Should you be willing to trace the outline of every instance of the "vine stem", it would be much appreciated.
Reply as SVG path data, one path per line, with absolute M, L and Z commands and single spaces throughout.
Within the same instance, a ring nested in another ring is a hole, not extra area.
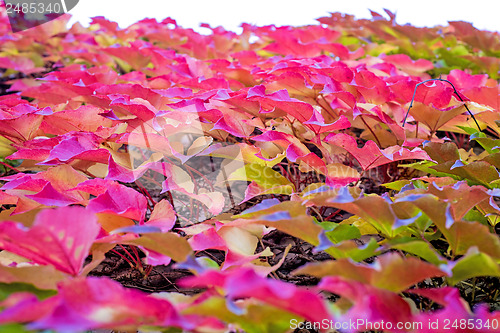
M 21 173 L 21 171 L 16 168 L 12 166 L 7 163 L 0 161 L 0 164 L 7 168 L 9 168 L 16 172 Z
M 124 255 L 113 249 L 110 251 L 112 252 L 119 256 L 123 259 L 133 268 L 135 267 L 133 263 L 127 258 Z
M 416 93 L 418 87 L 423 84 L 430 81 L 440 81 L 449 83 L 452 87 L 454 91 L 454 94 L 459 98 L 461 102 L 464 102 L 464 105 L 469 114 L 471 115 L 474 120 L 474 121 L 480 132 L 482 132 L 482 131 L 476 119 L 473 114 L 465 103 L 465 102 L 460 95 L 453 84 L 448 80 L 439 78 L 435 79 L 429 79 L 421 82 L 416 85 L 414 91 L 413 96 L 412 98 L 406 114 L 403 121 L 402 127 L 404 127 L 410 110 L 413 105 Z
M 325 102 L 326 106 L 326 107 L 320 104 L 318 99 L 316 99 L 317 103 L 331 116 L 334 118 L 334 119 L 339 117 L 338 115 L 333 109 L 330 104 L 326 99 L 323 94 L 320 94 L 319 97 Z
M 377 142 L 379 147 L 382 147 L 381 143 L 376 135 L 372 129 L 367 123 L 364 119 L 362 114 L 361 116 L 360 114 L 360 117 L 365 126 L 366 126 L 374 137 L 376 141 Z

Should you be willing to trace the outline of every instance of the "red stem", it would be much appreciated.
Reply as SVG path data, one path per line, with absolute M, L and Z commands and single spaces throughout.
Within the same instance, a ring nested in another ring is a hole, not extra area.
M 360 115 L 360 118 L 364 124 L 369 130 L 374 137 L 377 142 L 379 147 L 382 148 L 382 146 L 378 138 L 375 134 L 371 127 L 367 124 L 363 117 L 363 115 Z
M 138 260 L 136 261 L 141 268 L 143 267 L 142 264 L 141 259 L 138 252 L 136 247 L 134 246 L 130 246 L 131 249 L 134 254 L 136 259 Z
M 0 161 L 0 164 L 17 172 L 20 173 L 21 171 L 10 165 L 4 162 Z
M 116 254 L 126 261 L 132 268 L 135 267 L 134 264 L 123 255 L 117 251 L 113 249 L 110 251 Z
M 136 261 L 136 259 L 131 255 L 129 251 L 125 249 L 125 247 L 120 244 L 118 245 L 123 249 L 121 250 L 125 251 L 130 258 L 136 265 L 135 267 L 141 267 L 143 266 L 139 263 L 141 262 Z
M 324 219 L 325 221 L 328 220 L 339 213 L 341 210 L 342 209 L 337 209 L 336 211 L 332 213 L 327 217 Z

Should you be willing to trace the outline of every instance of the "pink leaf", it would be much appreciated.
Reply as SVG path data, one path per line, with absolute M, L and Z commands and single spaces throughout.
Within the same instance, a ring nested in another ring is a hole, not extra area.
M 74 199 L 55 190 L 51 183 L 47 183 L 41 191 L 33 195 L 26 195 L 26 197 L 31 199 L 37 202 L 47 206 L 67 206 L 78 201 Z
M 30 321 L 30 329 L 54 330 L 60 332 L 80 332 L 94 329 L 124 327 L 147 325 L 156 326 L 175 326 L 189 330 L 194 328 L 192 324 L 188 323 L 177 311 L 169 301 L 153 297 L 140 291 L 123 287 L 119 283 L 106 278 L 89 277 L 85 279 L 68 280 L 60 284 L 58 294 L 43 301 L 39 301 L 34 298 L 27 298 L 8 308 L 0 314 L 0 322 L 9 322 Z
M 398 322 L 410 322 L 412 318 L 411 310 L 409 304 L 405 301 L 396 293 L 381 289 L 356 281 L 348 280 L 344 278 L 336 276 L 329 276 L 322 279 L 318 287 L 319 289 L 328 291 L 346 298 L 354 304 L 345 314 L 341 316 L 341 321 L 345 321 L 377 323 L 383 322 L 388 323 L 392 323 L 392 327 L 396 327 Z M 357 329 L 367 328 L 360 325 Z
M 414 289 L 408 290 L 408 292 L 425 297 L 443 306 L 443 309 L 430 313 L 421 313 L 415 316 L 415 322 L 421 322 L 423 329 L 421 332 L 437 333 L 452 332 L 464 332 L 460 329 L 451 327 L 447 329 L 441 324 L 434 327 L 430 326 L 429 323 L 438 321 L 438 323 L 444 323 L 445 319 L 450 321 L 451 324 L 455 321 L 466 320 L 473 317 L 468 305 L 461 297 L 458 289 L 449 287 L 445 287 L 441 288 L 421 289 Z
M 144 174 L 147 170 L 147 168 L 142 168 L 135 170 L 131 170 L 116 163 L 111 155 L 109 155 L 108 164 L 108 173 L 105 180 L 113 180 L 122 182 L 126 183 L 130 183 L 134 182 Z
M 102 194 L 90 201 L 87 207 L 89 210 L 95 213 L 110 213 L 137 220 L 142 221 L 147 207 L 147 201 L 145 197 L 131 188 L 115 183 L 114 183 Z
M 304 122 L 310 119 L 313 114 L 313 107 L 309 104 L 290 97 L 287 90 L 280 90 L 267 95 L 265 93 L 265 88 L 262 84 L 251 88 L 248 92 L 247 98 L 251 100 L 255 100 L 259 101 L 262 109 L 268 110 L 279 109 L 299 120 L 300 122 Z
M 163 199 L 155 205 L 150 217 L 146 224 L 146 225 L 159 227 L 164 232 L 171 230 L 175 223 L 176 219 L 176 214 L 174 209 L 168 200 Z
M 22 225 L 12 221 L 6 221 L 0 224 L 0 247 L 6 250 L 27 258 L 38 264 L 47 265 L 52 265 L 60 271 L 73 275 L 78 275 L 93 242 L 99 233 L 100 227 L 94 214 L 83 208 L 75 206 L 44 210 L 38 214 L 32 227 L 28 229 Z
M 194 251 L 202 251 L 208 249 L 216 249 L 226 251 L 227 247 L 225 240 L 219 235 L 213 227 L 210 228 L 201 232 L 196 234 L 188 240 L 190 245 Z
M 395 161 L 410 159 L 430 160 L 430 158 L 425 151 L 418 148 L 415 148 L 411 151 L 407 149 L 396 146 L 389 147 L 383 150 L 380 150 L 376 143 L 370 140 L 362 148 L 358 148 L 357 143 L 355 138 L 346 134 L 341 133 L 337 134 L 331 134 L 324 139 L 329 143 L 339 146 L 343 148 L 353 155 L 353 156 L 359 163 L 363 170 L 367 170 L 375 167 Z
M 395 65 L 402 70 L 411 75 L 418 75 L 434 68 L 434 66 L 432 62 L 428 60 L 423 59 L 419 59 L 415 61 L 411 59 L 408 55 L 404 54 L 395 54 L 391 55 L 382 57 L 384 61 Z
M 312 117 L 308 121 L 304 122 L 310 128 L 317 134 L 348 128 L 352 125 L 347 118 L 343 114 L 333 123 L 329 124 L 325 124 L 324 118 L 318 111 L 314 110 Z
M 233 301 L 240 298 L 255 298 L 262 301 L 277 307 L 299 315 L 312 322 L 330 318 L 330 316 L 322 299 L 317 293 L 296 286 L 292 284 L 276 280 L 264 278 L 260 276 L 251 269 L 245 268 L 239 268 L 222 272 L 211 270 L 205 272 L 198 276 L 187 278 L 181 281 L 181 285 L 189 287 L 219 287 L 224 289 L 227 295 L 228 300 Z M 239 310 L 233 303 L 232 310 L 238 312 Z
M 55 159 L 62 161 L 67 161 L 73 157 L 86 151 L 95 149 L 97 146 L 95 139 L 88 135 L 83 135 L 73 134 L 68 138 L 63 140 L 57 145 L 52 149 L 49 156 L 45 162 Z

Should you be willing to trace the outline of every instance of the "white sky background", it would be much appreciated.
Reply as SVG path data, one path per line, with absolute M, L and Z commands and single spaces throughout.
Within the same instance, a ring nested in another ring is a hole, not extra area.
M 401 0 L 295 0 L 179 0 L 80 0 L 77 6 L 69 12 L 73 15 L 71 22 L 79 21 L 86 27 L 90 22 L 90 18 L 96 16 L 103 16 L 118 23 L 122 28 L 145 18 L 155 18 L 160 21 L 167 17 L 175 19 L 180 26 L 203 32 L 199 27 L 200 23 L 209 23 L 213 28 L 220 25 L 229 30 L 240 32 L 239 26 L 242 22 L 260 25 L 291 25 L 295 26 L 318 23 L 315 19 L 324 16 L 329 16 L 328 12 L 340 12 L 354 15 L 358 18 L 371 18 L 369 8 L 385 16 L 384 7 L 396 13 L 396 22 L 400 24 L 410 23 L 416 26 L 425 26 L 446 25 L 448 21 L 461 20 L 473 23 L 476 28 L 484 30 L 500 31 L 500 0 L 477 0 L 473 1 L 455 0 L 417 0 L 413 1 Z

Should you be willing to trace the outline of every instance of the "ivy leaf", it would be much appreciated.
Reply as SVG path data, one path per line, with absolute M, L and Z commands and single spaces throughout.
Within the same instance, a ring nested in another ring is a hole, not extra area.
M 183 286 L 190 287 L 217 287 L 223 289 L 229 303 L 228 308 L 237 314 L 241 314 L 243 310 L 233 303 L 236 299 L 251 297 L 262 301 L 268 304 L 300 316 L 311 321 L 321 321 L 330 317 L 323 300 L 314 292 L 282 281 L 264 278 L 256 274 L 253 270 L 246 268 L 241 268 L 222 272 L 213 270 L 209 270 L 198 276 L 190 277 L 186 278 L 179 283 Z
M 9 267 L 0 265 L 0 282 L 8 284 L 15 283 L 19 283 L 31 285 L 38 289 L 45 290 L 56 290 L 58 283 L 66 279 L 68 276 L 53 266 L 45 266 L 39 265 L 25 266 Z
M 51 265 L 62 272 L 72 275 L 78 275 L 92 244 L 98 235 L 100 228 L 96 216 L 89 211 L 81 207 L 63 207 L 52 210 L 43 210 L 38 214 L 32 227 L 28 229 L 21 225 L 12 221 L 5 221 L 0 224 L 0 247 L 11 252 L 27 258 L 38 264 Z M 68 216 L 73 217 L 68 222 Z
M 113 183 L 106 191 L 90 201 L 87 207 L 88 210 L 95 213 L 110 213 L 136 220 L 143 220 L 147 204 L 146 198 L 131 188 L 121 185 L 117 183 Z
M 64 281 L 59 285 L 58 294 L 43 301 L 39 301 L 28 297 L 0 313 L 0 322 L 23 322 L 30 321 L 30 329 L 65 331 L 84 331 L 99 328 L 124 327 L 136 327 L 147 324 L 152 325 L 162 325 L 182 327 L 188 329 L 194 328 L 177 311 L 169 301 L 153 297 L 138 290 L 125 288 L 118 283 L 107 278 L 88 277 Z
M 120 242 L 123 244 L 136 245 L 144 247 L 144 248 L 166 256 L 177 262 L 181 262 L 185 261 L 192 251 L 186 239 L 181 237 L 174 233 L 145 233 L 136 239 Z
M 447 279 L 451 285 L 455 285 L 461 281 L 464 281 L 473 277 L 486 276 L 491 276 L 500 277 L 500 268 L 498 262 L 488 255 L 477 250 L 477 248 L 472 247 L 464 256 L 457 261 L 448 265 L 451 269 L 452 273 L 451 277 Z
M 379 245 L 375 239 L 376 238 L 370 238 L 369 242 L 361 246 L 354 240 L 347 240 L 343 241 L 338 244 L 331 245 L 323 250 L 334 258 L 349 258 L 356 262 L 360 262 L 374 256 L 378 255 L 379 253 L 377 250 L 379 249 Z
M 245 311 L 241 314 L 236 314 L 227 309 L 226 305 L 226 301 L 223 297 L 217 296 L 213 296 L 200 303 L 192 305 L 182 312 L 183 314 L 209 317 L 215 317 L 225 322 L 229 322 L 234 323 L 246 332 L 251 333 L 257 333 L 266 332 L 268 333 L 285 331 L 290 328 L 290 322 L 295 319 L 299 322 L 304 319 L 293 315 L 288 312 L 266 304 L 261 302 L 255 302 L 255 300 L 242 300 L 237 304 L 243 307 Z
M 395 161 L 410 159 L 414 159 L 431 160 L 427 154 L 427 153 L 418 148 L 411 150 L 397 146 L 393 146 L 382 150 L 378 147 L 376 143 L 372 141 L 368 141 L 362 148 L 359 149 L 355 138 L 346 134 L 340 133 L 338 134 L 331 134 L 325 138 L 325 141 L 329 143 L 340 147 L 352 154 L 354 158 L 358 161 L 363 170 L 366 170 Z
M 11 283 L 7 284 L 3 283 L 0 283 L 0 301 L 3 301 L 10 295 L 17 292 L 23 292 L 30 293 L 35 295 L 41 299 L 44 299 L 53 295 L 57 292 L 53 291 L 50 291 L 37 289 L 37 288 L 30 284 L 20 283 Z
M 421 258 L 437 266 L 446 262 L 444 258 L 443 258 L 427 243 L 423 241 L 411 239 L 401 239 L 394 243 L 391 247 L 392 248 L 404 251 L 420 257 Z
M 239 180 L 250 181 L 254 182 L 258 187 L 259 191 L 264 194 L 292 194 L 295 190 L 295 186 L 286 178 L 279 173 L 268 166 L 256 163 L 251 163 L 239 168 L 228 177 L 229 181 Z M 245 199 L 251 199 L 246 196 Z
M 351 280 L 360 282 L 377 288 L 381 288 L 389 291 L 400 292 L 428 278 L 444 276 L 446 274 L 434 265 L 413 257 L 408 257 L 404 258 L 400 255 L 395 253 L 388 253 L 378 257 L 373 265 L 359 264 L 346 259 L 340 259 L 333 261 L 327 261 L 319 263 L 312 263 L 295 271 L 294 274 L 307 274 L 319 277 L 337 276 L 341 277 L 346 281 Z
M 397 322 L 404 322 L 411 321 L 412 316 L 409 304 L 405 301 L 397 294 L 388 290 L 380 289 L 371 286 L 357 281 L 348 280 L 339 276 L 329 276 L 322 279 L 317 289 L 325 290 L 340 296 L 349 301 L 352 305 L 346 313 L 342 314 L 338 320 L 343 321 L 354 321 L 363 320 L 362 323 L 371 322 L 371 323 L 383 320 L 386 323 L 391 323 L 395 326 Z M 356 329 L 368 329 L 366 326 L 360 325 Z
M 467 111 L 464 104 L 458 106 L 454 105 L 443 109 L 435 107 L 431 105 L 427 105 L 419 102 L 415 102 L 410 111 L 411 116 L 418 122 L 422 123 L 434 133 L 435 132 L 452 119 L 461 114 Z
M 331 231 L 327 232 L 326 233 L 327 236 L 332 242 L 337 243 L 341 242 L 341 241 L 353 239 L 361 237 L 361 234 L 358 228 L 352 225 L 339 225 Z

